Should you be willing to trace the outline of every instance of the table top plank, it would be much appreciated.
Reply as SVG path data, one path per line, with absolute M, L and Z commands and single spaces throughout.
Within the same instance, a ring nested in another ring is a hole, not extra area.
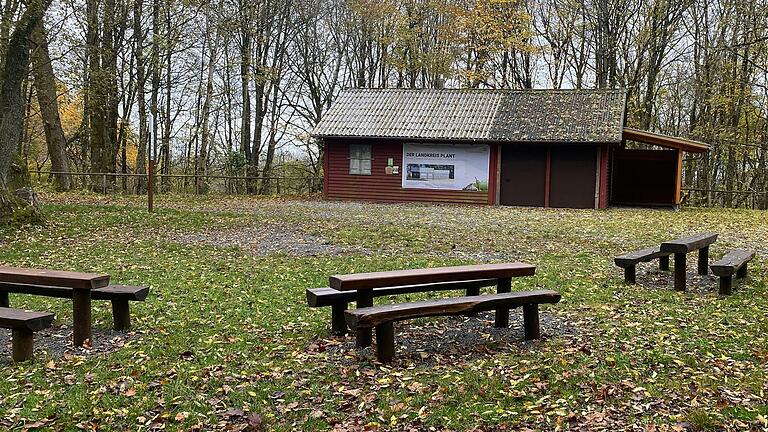
M 515 262 L 509 263 L 470 265 L 376 272 L 341 275 L 334 275 L 329 277 L 329 287 L 342 291 L 368 289 L 405 285 L 412 285 L 445 282 L 463 281 L 477 279 L 488 279 L 507 278 L 523 276 L 530 276 L 535 274 L 535 266 L 526 263 Z
M 678 239 L 662 243 L 659 249 L 663 252 L 680 253 L 688 253 L 713 244 L 717 240 L 718 234 L 716 233 L 702 233 L 683 237 Z
M 92 289 L 104 287 L 109 285 L 110 276 L 106 274 L 74 272 L 43 269 L 22 268 L 14 267 L 0 266 L 0 282 L 36 285 L 58 286 L 76 289 Z

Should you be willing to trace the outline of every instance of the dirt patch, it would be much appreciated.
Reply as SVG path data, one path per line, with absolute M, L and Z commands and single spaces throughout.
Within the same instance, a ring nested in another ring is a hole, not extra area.
M 58 359 L 65 356 L 89 356 L 109 353 L 119 350 L 130 340 L 138 335 L 134 332 L 120 332 L 109 329 L 93 329 L 92 345 L 88 348 L 74 346 L 72 340 L 72 327 L 62 325 L 52 327 L 35 333 L 34 348 L 34 355 L 38 358 L 49 357 L 53 359 Z M 11 364 L 11 330 L 0 331 L 0 366 Z
M 367 250 L 361 247 L 354 247 L 334 245 L 329 241 L 318 236 L 305 233 L 298 229 L 283 225 L 265 224 L 258 226 L 254 226 L 190 234 L 177 234 L 171 236 L 171 240 L 183 244 L 199 244 L 223 248 L 236 247 L 257 256 L 264 256 L 274 254 L 283 254 L 294 256 L 341 255 L 348 254 L 368 254 Z
M 717 296 L 719 291 L 719 278 L 711 273 L 707 275 L 698 275 L 695 261 L 692 266 L 688 265 L 686 270 L 686 292 L 698 295 L 705 296 L 710 295 Z M 637 284 L 652 289 L 665 290 L 674 292 L 674 269 L 667 271 L 662 271 L 657 268 L 643 271 L 638 268 L 637 277 Z M 740 285 L 750 278 L 745 279 L 734 279 L 734 291 L 738 289 Z
M 510 310 L 510 328 L 494 328 L 494 311 L 481 313 L 476 317 L 466 317 L 462 316 L 408 321 L 395 323 L 395 357 L 392 365 L 424 365 L 453 364 L 505 353 L 514 353 L 533 349 L 548 338 L 578 335 L 579 331 L 575 324 L 564 318 L 546 313 L 540 313 L 540 320 L 542 339 L 538 341 L 524 341 L 522 308 Z M 318 340 L 309 346 L 308 351 L 327 351 L 329 361 L 344 364 L 358 364 L 362 361 L 376 362 L 375 347 L 360 349 L 355 348 L 355 339 L 353 334 L 343 337 Z

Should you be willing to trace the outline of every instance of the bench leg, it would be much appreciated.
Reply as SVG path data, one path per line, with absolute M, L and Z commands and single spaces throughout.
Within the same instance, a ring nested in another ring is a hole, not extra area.
M 525 336 L 525 340 L 529 340 L 540 339 L 540 326 L 539 317 L 538 304 L 528 304 L 523 306 L 524 330 Z
M 73 289 L 73 341 L 75 346 L 82 346 L 86 340 L 90 340 L 92 338 L 91 315 L 91 292 L 87 289 Z
M 509 309 L 497 309 L 495 315 L 495 327 L 500 328 L 507 328 L 509 325 Z M 511 292 L 511 278 L 499 278 L 497 288 L 497 293 L 507 293 Z
M 0 307 L 9 307 L 10 303 L 9 302 L 9 296 L 8 292 L 0 292 Z
M 675 291 L 684 292 L 686 291 L 686 253 L 674 253 L 674 287 Z
M 732 295 L 732 276 L 721 276 L 719 282 L 719 295 Z
M 116 299 L 111 301 L 112 307 L 114 330 L 120 331 L 124 331 L 129 329 L 131 324 L 130 319 L 129 304 L 128 300 Z
M 467 288 L 466 292 L 466 296 L 476 296 L 480 295 L 480 287 L 475 287 L 473 288 Z
M 632 265 L 633 266 L 629 266 L 624 269 L 624 275 L 625 283 L 630 284 L 635 284 L 636 282 L 636 266 Z
M 12 329 L 12 359 L 16 362 L 22 362 L 31 359 L 33 356 L 33 349 L 34 333 L 26 329 Z
M 382 324 L 375 327 L 376 333 L 376 352 L 378 361 L 385 363 L 391 362 L 394 356 L 394 327 L 392 322 Z
M 708 275 L 708 265 L 709 249 L 709 245 L 699 249 L 698 256 L 698 275 Z
M 356 330 L 356 346 L 359 348 L 363 348 L 371 346 L 372 342 L 372 328 L 366 328 Z M 358 290 L 357 306 L 358 308 L 369 307 L 373 306 L 373 294 L 372 290 Z
M 665 271 L 669 271 L 670 267 L 670 261 L 669 256 L 663 256 L 659 258 L 659 266 L 660 270 Z
M 467 288 L 466 292 L 466 296 L 479 296 L 480 294 L 480 289 L 479 287 L 476 287 L 472 288 Z M 471 312 L 464 315 L 467 317 L 474 317 L 478 316 L 478 312 Z
M 342 336 L 347 333 L 347 326 L 345 320 L 344 313 L 348 307 L 348 303 L 337 303 L 332 305 L 332 334 Z
M 743 264 L 741 268 L 739 268 L 736 274 L 736 277 L 739 278 L 746 278 L 748 274 L 747 262 L 746 264 Z

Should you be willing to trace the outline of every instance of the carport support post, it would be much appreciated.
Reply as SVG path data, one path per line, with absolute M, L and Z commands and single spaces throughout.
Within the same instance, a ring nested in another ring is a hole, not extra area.
M 356 346 L 359 348 L 363 348 L 371 346 L 372 342 L 372 328 L 365 328 L 356 330 Z M 369 307 L 373 307 L 373 291 L 370 289 L 362 289 L 358 290 L 357 303 L 357 308 Z
M 507 328 L 509 325 L 509 309 L 497 309 L 495 316 L 495 327 L 500 328 Z M 498 278 L 497 293 L 507 293 L 511 292 L 511 278 Z
M 698 275 L 708 275 L 708 264 L 709 250 L 709 246 L 706 246 L 699 249 L 698 256 Z
M 676 291 L 684 292 L 686 289 L 686 253 L 674 253 L 674 287 Z

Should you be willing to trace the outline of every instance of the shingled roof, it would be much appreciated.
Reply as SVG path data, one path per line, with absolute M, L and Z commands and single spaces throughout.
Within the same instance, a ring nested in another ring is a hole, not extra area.
M 480 141 L 579 142 L 621 142 L 626 96 L 625 90 L 480 90 L 390 89 L 348 89 L 343 92 L 311 134 L 318 137 L 367 137 Z

